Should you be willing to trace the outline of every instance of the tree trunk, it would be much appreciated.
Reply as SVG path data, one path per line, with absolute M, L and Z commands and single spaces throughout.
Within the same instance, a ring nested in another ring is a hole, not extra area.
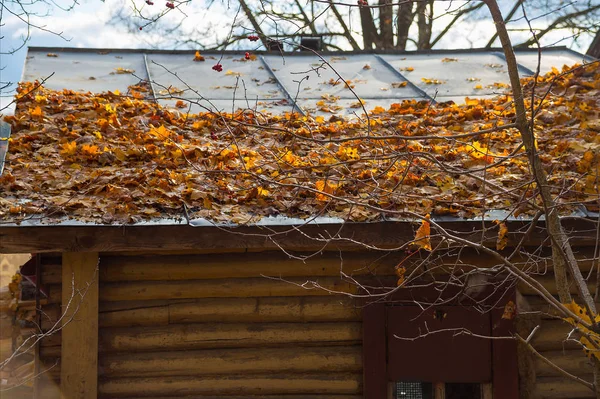
M 599 29 L 596 33 L 595 37 L 586 53 L 586 55 L 596 58 L 600 58 L 600 27 Z
M 422 50 L 429 49 L 431 40 L 432 30 L 432 23 L 433 1 L 429 1 L 427 2 L 419 2 L 416 9 L 418 25 L 418 41 L 417 46 L 418 50 Z
M 413 7 L 413 2 L 407 2 L 399 5 L 397 12 L 397 37 L 396 48 L 400 50 L 406 50 L 406 46 L 408 38 L 410 26 L 411 26 L 414 18 Z
M 516 124 L 527 152 L 532 173 L 538 187 L 539 195 L 545 209 L 546 223 L 548 234 L 552 242 L 552 256 L 557 288 L 561 302 L 566 303 L 570 302 L 569 283 L 567 279 L 567 269 L 569 270 L 578 292 L 580 300 L 584 303 L 592 321 L 597 313 L 596 307 L 586 282 L 582 275 L 570 244 L 562 226 L 555 202 L 550 192 L 546 174 L 544 170 L 538 153 L 535 147 L 535 138 L 527 116 L 522 89 L 518 72 L 518 65 L 502 15 L 496 0 L 484 0 L 489 9 L 494 21 L 507 63 L 516 114 Z M 600 399 L 600 374 L 600 362 L 593 360 L 593 366 L 596 396 Z
M 361 24 L 363 35 L 363 46 L 365 50 L 372 50 L 374 44 L 377 48 L 378 40 L 378 35 L 377 31 L 370 8 L 368 6 L 364 6 L 359 9 L 360 14 Z
M 378 48 L 381 49 L 390 49 L 394 47 L 393 38 L 393 10 L 390 0 L 379 0 L 379 20 L 380 42 Z

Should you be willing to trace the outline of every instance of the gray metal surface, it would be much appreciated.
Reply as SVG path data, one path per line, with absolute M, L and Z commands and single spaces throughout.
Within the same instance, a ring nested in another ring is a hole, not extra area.
M 10 136 L 11 128 L 9 124 L 1 120 L 0 121 L 0 175 L 2 175 L 4 164 L 5 158 L 8 151 L 8 140 Z
M 23 81 L 43 80 L 52 75 L 44 84 L 47 88 L 55 90 L 69 89 L 79 91 L 101 92 L 118 90 L 123 93 L 127 92 L 128 86 L 138 83 L 142 79 L 147 80 L 148 78 L 145 68 L 143 54 L 93 50 L 87 52 L 55 49 L 30 48 L 24 66 Z

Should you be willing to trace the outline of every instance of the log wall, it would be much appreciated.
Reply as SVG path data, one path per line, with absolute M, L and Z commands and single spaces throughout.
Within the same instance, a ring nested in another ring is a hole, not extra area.
M 280 252 L 250 252 L 225 254 L 168 254 L 120 253 L 100 254 L 98 390 L 100 398 L 172 398 L 182 396 L 232 398 L 253 397 L 274 398 L 283 396 L 318 399 L 357 399 L 363 396 L 362 375 L 362 306 L 342 293 L 355 293 L 357 287 L 340 278 L 342 272 L 357 279 L 393 276 L 397 259 L 380 259 L 380 254 L 356 253 L 342 257 L 337 253 L 330 252 L 301 261 L 292 259 Z M 541 326 L 531 342 L 536 349 L 565 370 L 591 381 L 591 375 L 586 375 L 587 360 L 575 342 L 566 340 L 569 326 L 553 317 L 551 312 L 528 287 L 522 286 L 518 320 L 519 332 L 525 336 L 536 324 Z M 585 398 L 594 396 L 586 388 L 573 383 L 539 360 L 524 355 L 525 351 L 520 351 L 521 397 L 542 398 Z M 59 397 L 55 387 L 60 384 L 61 332 L 43 339 L 40 350 L 41 367 L 53 367 L 48 373 L 50 383 L 41 384 L 44 398 Z M 54 264 L 43 269 L 42 281 L 50 295 L 43 309 L 42 327 L 48 330 L 61 314 L 61 266 Z M 536 274 L 545 287 L 555 294 L 551 265 L 524 261 L 521 267 Z M 481 257 L 469 258 L 464 256 L 460 265 L 453 260 L 430 273 L 444 274 L 455 267 L 492 267 L 496 262 Z M 589 254 L 580 251 L 582 270 L 588 271 L 592 265 Z
M 280 252 L 228 254 L 100 254 L 98 389 L 98 398 L 154 398 L 185 395 L 196 397 L 274 395 L 296 395 L 318 399 L 356 399 L 362 396 L 362 319 L 360 306 L 342 293 L 355 292 L 356 286 L 341 279 L 340 275 L 392 274 L 394 262 L 378 262 L 379 254 L 353 254 L 350 260 L 331 252 L 301 261 L 292 259 Z M 57 264 L 43 269 L 43 281 L 49 293 L 48 304 L 44 309 L 43 328 L 50 329 L 63 313 L 61 266 Z M 52 365 L 52 384 L 44 384 L 43 398 L 59 397 L 56 387 L 60 385 L 61 331 L 43 340 L 40 353 L 43 364 Z
M 570 337 L 573 328 L 557 316 L 557 311 L 540 298 L 531 288 L 521 284 L 518 289 L 522 295 L 518 301 L 518 308 L 517 333 L 526 338 L 535 327 L 539 326 L 531 340 L 533 348 L 557 366 L 569 373 L 589 382 L 593 382 L 593 374 L 590 360 L 586 357 L 580 345 L 575 339 Z M 526 347 L 520 345 L 519 356 L 519 361 L 521 385 L 521 397 L 525 399 L 554 398 L 574 399 L 595 398 L 594 394 L 589 388 L 566 377 L 535 355 Z M 533 271 L 538 274 L 537 280 L 541 282 L 546 289 L 557 298 L 557 293 L 551 264 L 539 263 Z M 576 256 L 580 259 L 579 264 L 584 276 L 588 276 L 593 264 L 593 248 L 578 248 Z M 591 292 L 595 291 L 595 275 L 597 271 L 593 270 L 594 278 L 589 280 Z M 577 294 L 574 285 L 571 289 L 571 294 Z M 596 308 L 600 309 L 600 304 L 596 304 Z

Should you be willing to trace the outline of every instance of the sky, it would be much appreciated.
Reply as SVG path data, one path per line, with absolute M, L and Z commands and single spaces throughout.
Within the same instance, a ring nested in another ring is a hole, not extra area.
M 6 7 L 0 18 L 0 69 L 0 82 L 16 82 L 20 80 L 28 46 L 82 47 L 95 48 L 149 48 L 160 42 L 160 48 L 174 48 L 173 43 L 163 37 L 155 37 L 150 29 L 143 31 L 134 28 L 129 30 L 125 25 L 110 23 L 113 13 L 125 7 L 127 12 L 131 7 L 132 1 L 143 5 L 143 0 L 79 0 L 72 10 L 60 10 L 73 4 L 68 0 L 54 0 L 59 7 L 48 8 L 40 1 L 34 4 L 30 10 L 40 15 L 31 19 L 39 28 L 30 30 L 30 38 L 24 46 L 12 54 L 6 54 L 23 45 L 23 38 L 27 36 L 27 26 L 17 17 L 8 13 Z M 211 28 L 214 33 L 223 36 L 227 34 L 227 29 L 223 27 L 236 11 L 231 4 L 217 0 L 208 7 L 197 2 L 182 9 L 187 15 L 187 19 L 179 9 L 169 13 L 166 18 L 175 21 L 183 21 L 183 28 L 189 30 L 201 26 L 198 21 L 211 21 Z M 459 34 L 447 35 L 435 48 L 459 48 L 482 47 L 488 39 L 477 32 L 489 32 L 493 27 L 489 21 L 473 21 L 461 24 Z M 565 45 L 583 53 L 591 41 L 591 36 L 575 43 L 571 40 L 561 40 L 567 34 L 559 32 L 546 38 L 546 43 Z M 0 109 L 12 101 L 14 85 L 0 92 Z M 162 0 L 153 0 L 157 3 L 152 7 L 164 7 Z M 11 4 L 8 0 L 3 4 Z

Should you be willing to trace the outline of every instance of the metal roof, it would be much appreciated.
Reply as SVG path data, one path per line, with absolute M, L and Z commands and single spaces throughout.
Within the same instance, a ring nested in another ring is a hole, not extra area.
M 29 47 L 22 79 L 28 81 L 46 79 L 45 86 L 51 89 L 99 92 L 117 90 L 126 94 L 128 86 L 143 80 L 151 81 L 156 100 L 166 106 L 174 106 L 174 97 L 192 100 L 191 113 L 204 110 L 229 111 L 238 108 L 249 108 L 277 113 L 294 110 L 316 114 L 323 113 L 323 107 L 316 104 L 322 100 L 329 105 L 324 113 L 338 115 L 363 113 L 357 105 L 357 97 L 364 101 L 367 110 L 380 106 L 387 108 L 391 104 L 407 99 L 464 102 L 465 97 L 491 97 L 502 92 L 509 82 L 504 56 L 499 49 L 470 50 L 435 50 L 423 52 L 368 53 L 364 52 L 330 53 L 315 54 L 304 52 L 277 53 L 258 52 L 254 61 L 244 60 L 244 52 L 201 53 L 205 58 L 205 62 L 193 62 L 194 51 L 176 51 Z M 562 47 L 543 49 L 541 53 L 540 73 L 544 73 L 555 67 L 591 61 L 591 58 L 568 49 Z M 538 63 L 538 51 L 534 49 L 517 50 L 517 58 L 522 76 L 532 75 Z M 224 66 L 220 73 L 211 69 L 218 61 Z M 341 79 L 346 80 L 353 90 L 348 89 Z
M 21 81 L 45 80 L 44 84 L 48 89 L 100 92 L 118 90 L 125 94 L 130 86 L 144 79 L 151 83 L 154 100 L 166 106 L 174 106 L 175 97 L 193 101 L 190 112 L 208 110 L 231 111 L 240 107 L 275 113 L 297 110 L 313 114 L 324 113 L 316 103 L 336 99 L 330 103 L 335 105 L 328 114 L 348 115 L 362 110 L 356 107 L 357 97 L 365 101 L 365 109 L 371 109 L 377 106 L 387 108 L 392 104 L 407 99 L 463 102 L 465 97 L 492 97 L 503 91 L 503 86 L 509 83 L 504 56 L 500 49 L 468 50 L 433 50 L 421 52 L 394 52 L 377 54 L 364 52 L 324 53 L 319 56 L 307 52 L 279 53 L 256 52 L 256 61 L 245 61 L 243 52 L 202 53 L 205 62 L 193 62 L 194 51 L 133 50 L 30 47 L 27 56 Z M 541 53 L 532 49 L 515 50 L 521 76 L 533 75 L 541 55 L 540 74 L 555 68 L 594 60 L 564 47 L 543 49 Z M 4 123 L 0 127 L 0 175 L 2 170 L 10 133 L 10 126 Z M 159 220 L 152 223 L 162 224 L 189 224 L 202 226 L 210 221 Z M 265 220 L 266 225 L 295 224 L 296 220 L 279 218 Z M 220 73 L 211 69 L 218 61 L 224 66 Z M 183 91 L 172 97 L 169 93 L 169 89 L 177 88 Z M 352 91 L 339 81 L 341 77 L 352 86 Z M 44 222 L 34 219 L 30 223 L 36 226 Z M 482 219 L 495 218 L 499 216 L 486 214 Z M 338 220 L 327 219 L 330 224 Z M 69 224 L 78 222 L 64 220 Z M 55 220 L 51 224 L 62 224 Z

